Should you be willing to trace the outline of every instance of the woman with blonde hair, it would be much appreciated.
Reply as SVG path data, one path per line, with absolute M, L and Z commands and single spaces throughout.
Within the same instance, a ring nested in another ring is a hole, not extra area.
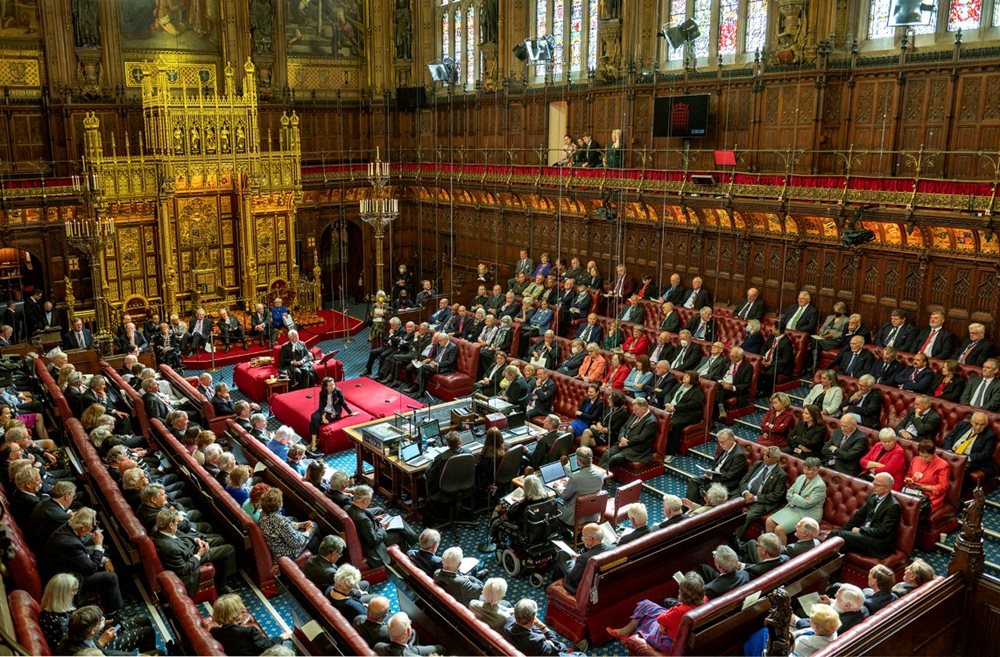
M 257 655 L 291 637 L 291 633 L 286 633 L 274 638 L 268 638 L 256 624 L 248 623 L 251 617 L 239 594 L 227 594 L 219 597 L 215 602 L 212 609 L 212 620 L 218 625 L 210 630 L 211 634 L 223 647 L 225 653 L 231 655 Z
M 46 585 L 40 603 L 39 622 L 47 643 L 52 648 L 52 654 L 58 654 L 57 649 L 69 638 L 71 619 L 78 611 L 74 603 L 80 584 L 76 576 L 69 573 L 59 573 L 52 577 Z M 155 649 L 155 635 L 150 618 L 138 615 L 118 618 L 112 624 L 120 625 L 116 632 L 110 633 L 107 625 L 94 629 L 96 642 L 106 654 L 130 654 L 141 651 L 146 652 Z M 93 606 L 82 608 L 92 610 L 94 615 L 101 613 L 99 607 Z M 103 637 L 104 641 L 96 641 L 96 637 Z M 82 623 L 77 622 L 75 626 L 79 627 Z M 79 637 L 73 642 L 78 643 Z
M 83 412 L 80 419 L 81 423 L 86 431 L 89 431 L 98 426 L 101 416 L 106 414 L 106 408 L 103 404 L 94 403 L 87 407 Z

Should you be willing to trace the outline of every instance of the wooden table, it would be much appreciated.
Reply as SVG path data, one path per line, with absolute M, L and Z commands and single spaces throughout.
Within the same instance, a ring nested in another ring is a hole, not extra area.
M 266 394 L 269 404 L 271 399 L 275 395 L 285 393 L 289 391 L 289 386 L 290 380 L 286 378 L 279 378 L 273 377 L 265 380 Z
M 356 471 L 354 476 L 356 483 L 364 483 L 386 498 L 388 504 L 406 509 L 409 514 L 415 512 L 426 490 L 424 475 L 431 462 L 414 467 L 402 461 L 396 456 L 386 456 L 384 452 L 365 443 L 362 434 L 364 428 L 375 425 L 394 422 L 393 416 L 366 422 L 346 428 L 344 432 L 354 442 L 356 454 Z M 468 399 L 460 399 L 419 410 L 415 415 L 418 423 L 429 416 L 450 414 L 450 409 L 468 405 Z M 535 441 L 536 432 L 544 432 L 543 427 L 527 424 L 534 430 L 518 437 L 504 437 L 508 447 Z M 442 437 L 455 427 L 451 423 L 443 421 L 438 417 Z M 414 418 L 408 413 L 405 418 L 408 422 Z M 366 463 L 370 466 L 370 470 L 366 471 Z

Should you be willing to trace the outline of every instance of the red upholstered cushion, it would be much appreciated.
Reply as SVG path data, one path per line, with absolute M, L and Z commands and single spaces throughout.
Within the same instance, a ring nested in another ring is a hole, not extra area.
M 457 346 L 458 352 L 455 371 L 445 374 L 434 374 L 428 382 L 427 391 L 431 394 L 444 400 L 451 400 L 470 393 L 478 368 L 480 345 L 459 339 L 451 338 L 451 342 Z M 516 340 L 517 330 L 514 339 Z
M 176 574 L 170 571 L 163 571 L 158 578 L 161 589 L 168 600 L 173 617 L 179 625 L 182 642 L 191 649 L 193 654 L 202 655 L 225 655 L 224 650 L 221 644 L 215 640 L 207 628 L 205 619 L 195 605 L 195 601 L 188 597 L 184 584 Z
M 34 598 L 25 591 L 21 590 L 15 590 L 9 595 L 10 610 L 16 633 L 18 643 L 27 650 L 28 654 L 35 655 L 48 655 L 52 654 L 38 621 L 41 608 Z

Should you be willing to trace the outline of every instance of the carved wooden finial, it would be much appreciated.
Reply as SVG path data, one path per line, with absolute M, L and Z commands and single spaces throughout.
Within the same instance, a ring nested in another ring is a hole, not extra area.
M 791 601 L 787 592 L 782 586 L 771 592 L 768 596 L 768 600 L 771 606 L 771 610 L 765 620 L 765 625 L 769 631 L 768 643 L 766 654 L 770 656 L 786 656 L 791 652 L 792 644 L 790 625 L 792 616 Z

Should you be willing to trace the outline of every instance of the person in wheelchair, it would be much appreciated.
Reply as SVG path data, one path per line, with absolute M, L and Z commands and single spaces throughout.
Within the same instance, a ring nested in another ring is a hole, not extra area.
M 520 571 L 523 563 L 525 568 L 532 571 L 546 570 L 553 560 L 555 548 L 550 539 L 559 535 L 559 512 L 555 500 L 549 496 L 541 477 L 534 475 L 524 477 L 522 497 L 511 502 L 509 496 L 501 500 L 494 512 L 490 527 L 491 536 L 502 552 L 512 551 L 514 559 L 504 558 L 503 563 L 508 574 L 517 575 Z

